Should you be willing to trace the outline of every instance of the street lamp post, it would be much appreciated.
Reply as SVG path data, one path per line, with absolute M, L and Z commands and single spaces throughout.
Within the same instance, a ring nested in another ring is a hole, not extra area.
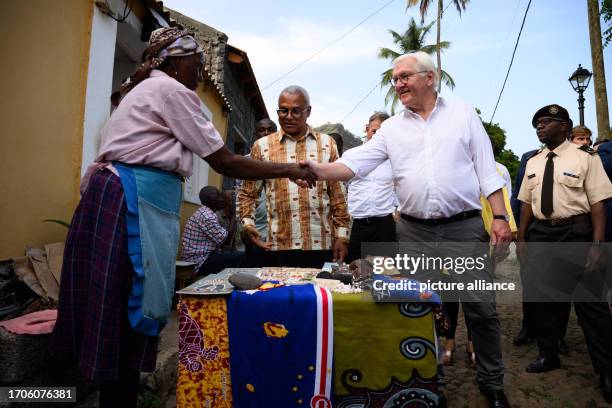
M 579 95 L 578 100 L 579 106 L 580 126 L 584 126 L 584 100 L 583 93 L 587 88 L 589 84 L 592 74 L 591 72 L 584 68 L 579 64 L 577 70 L 573 73 L 569 79 L 568 79 L 573 88 Z

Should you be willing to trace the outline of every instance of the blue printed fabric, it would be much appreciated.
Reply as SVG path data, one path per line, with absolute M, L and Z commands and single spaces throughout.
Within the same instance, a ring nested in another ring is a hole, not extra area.
M 317 296 L 313 285 L 281 286 L 265 291 L 234 291 L 228 301 L 228 317 L 232 392 L 235 408 L 258 407 L 289 407 L 310 406 L 311 399 L 316 398 L 317 374 Z

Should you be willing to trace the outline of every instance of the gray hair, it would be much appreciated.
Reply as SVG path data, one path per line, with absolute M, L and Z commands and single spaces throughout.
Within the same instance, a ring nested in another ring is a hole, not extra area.
M 281 91 L 280 95 L 287 94 L 301 94 L 304 98 L 307 106 L 310 106 L 310 98 L 308 93 L 303 87 L 296 85 L 292 85 L 285 88 Z
M 438 73 L 432 58 L 426 53 L 422 51 L 414 51 L 397 57 L 393 62 L 394 67 L 399 63 L 411 58 L 415 60 L 414 67 L 416 71 L 423 71 L 432 72 L 434 77 L 434 82 L 432 87 L 434 90 L 437 89 L 440 78 L 438 77 Z
M 377 120 L 381 122 L 381 123 L 388 119 L 389 119 L 390 115 L 383 111 L 376 111 L 378 112 L 373 112 L 375 113 L 371 115 L 368 121 L 368 124 L 371 124 L 372 122 Z

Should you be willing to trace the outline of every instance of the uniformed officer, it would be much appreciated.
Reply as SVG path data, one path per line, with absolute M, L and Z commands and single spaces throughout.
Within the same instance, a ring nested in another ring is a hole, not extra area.
M 532 260 L 535 249 L 526 247 L 525 242 L 594 242 L 585 254 L 587 272 L 597 270 L 602 260 L 602 250 L 599 242 L 604 240 L 606 220 L 604 201 L 612 195 L 612 185 L 605 173 L 600 159 L 591 148 L 570 143 L 565 139 L 569 129 L 569 116 L 567 110 L 557 105 L 548 105 L 535 112 L 532 122 L 540 142 L 546 145 L 528 160 L 524 178 L 518 198 L 522 202 L 520 226 L 518 233 L 519 258 Z M 582 327 L 595 371 L 600 375 L 600 383 L 606 401 L 612 401 L 612 317 L 605 302 L 575 302 L 574 306 Z M 540 373 L 559 368 L 558 343 L 563 324 L 563 303 L 538 303 L 536 309 L 536 333 L 540 356 L 527 367 L 527 372 Z M 562 273 L 566 268 L 546 271 L 536 269 L 529 273 L 537 274 Z M 552 264 L 544 260 L 549 270 Z

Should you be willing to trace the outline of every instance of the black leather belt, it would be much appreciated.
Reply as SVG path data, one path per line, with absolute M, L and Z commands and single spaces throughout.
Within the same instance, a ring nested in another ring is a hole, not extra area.
M 368 224 L 372 223 L 376 223 L 392 218 L 392 214 L 387 214 L 389 215 L 372 217 L 360 218 L 355 218 L 353 219 L 353 223 L 368 223 Z
M 558 219 L 544 220 L 536 219 L 536 222 L 543 225 L 550 226 L 558 226 L 569 225 L 574 224 L 579 222 L 590 221 L 591 219 L 591 213 L 584 213 L 586 214 L 581 214 L 573 216 L 568 218 Z
M 432 219 L 422 219 L 410 216 L 406 214 L 401 214 L 402 218 L 408 221 L 414 222 L 426 225 L 438 225 L 445 224 L 456 221 L 464 220 L 469 218 L 476 217 L 481 215 L 481 210 L 471 210 L 460 213 L 454 215 L 449 217 Z

